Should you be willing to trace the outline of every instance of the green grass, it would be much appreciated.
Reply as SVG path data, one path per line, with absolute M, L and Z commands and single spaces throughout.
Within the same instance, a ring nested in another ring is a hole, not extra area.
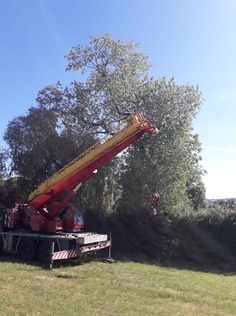
M 41 266 L 24 264 L 13 258 L 13 262 L 8 261 L 4 257 L 0 264 L 0 315 L 28 315 L 32 316 L 47 315 L 133 315 L 188 315 L 236 315 L 235 295 L 236 291 L 236 276 L 232 275 L 227 276 L 218 274 L 197 272 L 186 270 L 180 270 L 151 265 L 128 262 L 120 262 L 113 264 L 108 264 L 98 261 L 93 261 L 80 264 L 64 264 L 58 265 L 51 271 L 46 269 Z

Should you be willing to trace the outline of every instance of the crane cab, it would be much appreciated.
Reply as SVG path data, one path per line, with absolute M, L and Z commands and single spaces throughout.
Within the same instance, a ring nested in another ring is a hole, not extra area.
M 84 225 L 84 218 L 82 214 L 76 206 L 70 203 L 69 203 L 60 211 L 59 215 L 62 221 L 62 223 L 63 231 L 68 232 L 77 232 L 81 231 Z

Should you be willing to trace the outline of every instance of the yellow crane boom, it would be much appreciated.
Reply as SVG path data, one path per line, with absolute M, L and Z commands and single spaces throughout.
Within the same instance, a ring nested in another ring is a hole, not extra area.
M 43 183 L 34 191 L 30 193 L 29 198 L 31 204 L 36 208 L 40 207 L 48 201 L 60 196 L 61 192 L 72 188 L 79 183 L 85 181 L 100 167 L 124 149 L 141 137 L 146 132 L 153 135 L 157 133 L 157 129 L 151 125 L 148 118 L 144 115 L 138 112 L 137 112 L 127 117 L 124 121 L 111 132 L 101 139 L 91 147 L 57 172 Z

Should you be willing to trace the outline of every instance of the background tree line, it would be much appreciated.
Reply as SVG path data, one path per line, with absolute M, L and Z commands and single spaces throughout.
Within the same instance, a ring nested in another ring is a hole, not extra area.
M 91 36 L 88 46 L 78 45 L 70 50 L 66 57 L 68 65 L 66 70 L 78 73 L 81 80 L 75 80 L 65 87 L 59 82 L 45 87 L 38 93 L 35 106 L 30 108 L 27 113 L 14 119 L 9 123 L 4 136 L 7 147 L 1 158 L 2 188 L 0 195 L 2 206 L 8 206 L 14 202 L 6 198 L 12 189 L 16 198 L 25 202 L 29 193 L 42 182 L 89 147 L 103 135 L 109 132 L 129 114 L 138 111 L 147 114 L 159 130 L 159 134 L 152 138 L 147 135 L 99 170 L 79 191 L 77 198 L 87 218 L 87 228 L 105 230 L 109 227 L 114 232 L 116 248 L 121 252 L 145 254 L 151 257 L 174 257 L 173 253 L 184 254 L 184 250 L 180 246 L 180 241 L 186 230 L 183 223 L 190 227 L 193 222 L 199 224 L 199 214 L 207 213 L 206 218 L 212 214 L 207 208 L 204 188 L 202 177 L 205 172 L 201 166 L 201 145 L 197 135 L 193 133 L 193 120 L 199 111 L 203 101 L 198 87 L 190 85 L 178 85 L 173 78 L 169 80 L 165 78 L 155 79 L 149 76 L 150 64 L 147 55 L 139 51 L 139 46 L 133 42 L 114 41 L 108 33 L 99 37 Z M 150 201 L 150 194 L 158 191 L 161 197 L 158 212 L 155 216 Z

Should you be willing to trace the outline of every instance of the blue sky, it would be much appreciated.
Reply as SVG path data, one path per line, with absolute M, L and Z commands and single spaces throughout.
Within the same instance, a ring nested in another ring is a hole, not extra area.
M 141 45 L 140 50 L 149 55 L 152 64 L 151 75 L 157 78 L 164 77 L 169 78 L 174 77 L 178 84 L 189 84 L 198 85 L 205 100 L 201 110 L 194 122 L 194 130 L 199 136 L 202 146 L 202 165 L 209 173 L 203 178 L 206 188 L 207 198 L 225 198 L 236 197 L 236 128 L 235 124 L 236 110 L 236 1 L 232 0 L 90 0 L 83 1 L 73 0 L 68 1 L 62 0 L 1 0 L 0 7 L 0 39 L 1 43 L 0 58 L 1 75 L 0 80 L 0 146 L 4 146 L 2 138 L 9 121 L 18 116 L 26 114 L 28 107 L 36 105 L 35 100 L 38 91 L 49 84 L 55 84 L 58 80 L 66 85 L 73 79 L 79 79 L 78 74 L 65 72 L 66 64 L 64 57 L 73 46 L 88 44 L 89 35 L 99 35 L 103 33 L 110 33 L 113 38 L 128 41 L 133 40 Z

